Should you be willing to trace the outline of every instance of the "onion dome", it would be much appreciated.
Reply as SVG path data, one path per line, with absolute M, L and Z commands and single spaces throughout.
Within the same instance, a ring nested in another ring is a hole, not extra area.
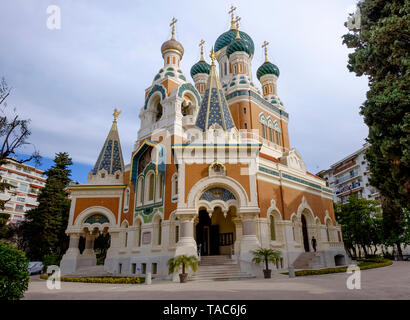
M 218 37 L 215 43 L 214 49 L 216 52 L 225 47 L 230 45 L 235 39 L 237 33 L 235 29 L 231 29 L 229 30 Z M 254 43 L 250 36 L 246 33 L 242 31 L 240 31 L 239 30 L 240 38 L 247 43 L 249 50 L 249 55 L 253 55 L 254 53 Z
M 257 75 L 258 81 L 264 75 L 269 74 L 273 74 L 279 77 L 280 73 L 279 68 L 274 64 L 268 61 L 265 61 L 257 70 Z
M 210 72 L 210 65 L 206 62 L 203 60 L 201 60 L 192 66 L 192 67 L 190 71 L 191 77 L 194 77 L 194 75 L 201 73 L 209 74 Z
M 163 43 L 161 47 L 162 56 L 164 57 L 164 54 L 169 51 L 175 51 L 179 53 L 181 57 L 181 59 L 184 53 L 184 49 L 181 43 L 176 40 L 172 38 L 172 39 L 169 40 Z
M 241 38 L 237 38 L 228 46 L 227 50 L 227 54 L 228 58 L 232 53 L 240 51 L 245 52 L 250 56 L 253 54 L 252 48 L 249 43 Z

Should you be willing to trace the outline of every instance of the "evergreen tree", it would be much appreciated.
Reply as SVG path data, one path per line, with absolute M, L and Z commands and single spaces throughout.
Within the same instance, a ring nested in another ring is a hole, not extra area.
M 31 210 L 26 213 L 26 220 L 22 226 L 23 242 L 23 246 L 29 257 L 34 260 L 38 260 L 42 261 L 44 257 L 51 254 L 55 254 L 61 256 L 65 251 L 68 245 L 68 238 L 65 233 L 68 222 L 70 203 L 65 187 L 69 184 L 71 170 L 67 169 L 73 162 L 67 153 L 57 153 L 54 161 L 54 165 L 44 173 L 47 175 L 46 185 L 41 191 L 38 197 L 39 206 Z
M 348 203 L 344 204 L 340 203 L 335 203 L 335 212 L 336 218 L 342 229 L 344 243 L 348 250 L 352 250 L 351 256 L 357 257 L 356 246 L 358 246 L 362 248 L 366 256 L 369 254 L 368 250 L 372 245 L 375 246 L 381 244 L 381 238 L 378 236 L 381 234 L 380 225 L 380 213 L 379 202 L 372 200 L 367 200 L 363 198 L 358 198 L 354 195 L 351 195 Z
M 410 0 L 364 0 L 358 3 L 361 20 L 360 26 L 343 36 L 346 46 L 355 50 L 349 56 L 348 69 L 358 76 L 366 75 L 369 79 L 369 90 L 367 94 L 367 99 L 361 107 L 361 113 L 369 129 L 368 141 L 371 145 L 366 154 L 369 164 L 371 173 L 370 184 L 376 187 L 389 205 L 384 207 L 384 238 L 395 239 L 398 249 L 403 238 L 403 223 L 405 210 L 410 208 L 410 171 L 409 167 L 410 159 L 410 74 L 409 69 L 410 41 L 409 37 L 410 5 Z

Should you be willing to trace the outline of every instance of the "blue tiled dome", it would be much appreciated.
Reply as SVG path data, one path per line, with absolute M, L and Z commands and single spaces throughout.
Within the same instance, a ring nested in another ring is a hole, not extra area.
M 231 29 L 219 36 L 216 41 L 214 47 L 215 52 L 216 52 L 225 47 L 229 45 L 235 40 L 236 36 L 236 30 L 232 29 Z M 246 33 L 242 31 L 239 31 L 241 39 L 242 39 L 247 42 L 249 46 L 250 54 L 253 55 L 254 51 L 254 43 L 250 36 Z
M 210 65 L 206 62 L 202 60 L 200 60 L 200 61 L 193 65 L 190 71 L 191 77 L 192 77 L 197 74 L 202 73 L 204 73 L 209 74 L 210 70 Z
M 248 41 L 241 39 L 236 39 L 228 46 L 227 51 L 228 58 L 232 53 L 240 51 L 245 52 L 250 56 L 253 54 L 252 49 Z
M 259 81 L 261 77 L 266 74 L 275 74 L 278 78 L 280 74 L 279 69 L 277 66 L 268 61 L 267 61 L 257 69 L 257 77 Z

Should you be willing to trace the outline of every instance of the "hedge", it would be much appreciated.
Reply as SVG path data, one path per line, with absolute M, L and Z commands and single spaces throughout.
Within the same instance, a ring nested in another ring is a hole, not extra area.
M 145 279 L 146 278 L 134 277 L 66 277 L 64 276 L 60 278 L 60 281 L 65 282 L 72 282 L 95 283 L 99 283 L 120 284 L 139 284 L 144 283 Z M 47 280 L 49 276 L 45 274 L 41 274 L 39 278 Z
M 296 271 L 295 274 L 297 276 L 318 275 L 336 273 L 344 272 L 348 271 L 346 266 L 342 267 L 339 267 L 322 269 L 314 270 L 304 270 Z M 367 260 L 363 260 L 359 263 L 358 267 L 359 265 L 360 270 L 364 270 L 382 267 L 388 266 L 392 264 L 392 261 L 387 259 L 369 259 Z M 281 273 L 288 275 L 288 272 L 284 273 Z

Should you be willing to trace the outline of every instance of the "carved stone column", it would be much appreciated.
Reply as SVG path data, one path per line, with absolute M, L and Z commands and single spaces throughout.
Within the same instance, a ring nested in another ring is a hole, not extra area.
M 81 256 L 80 253 L 78 246 L 79 246 L 80 234 L 76 233 L 73 233 L 68 236 L 70 236 L 69 247 L 63 257 L 60 264 L 61 274 L 67 274 L 74 273 L 76 270 L 78 265 L 78 261 Z
M 95 266 L 96 264 L 96 255 L 94 251 L 94 240 L 96 237 L 96 235 L 92 235 L 88 234 L 86 235 L 85 236 L 86 240 L 85 244 L 85 248 L 81 256 L 81 266 Z
M 240 246 L 241 257 L 249 257 L 250 251 L 255 249 L 259 247 L 260 245 L 259 241 L 256 234 L 256 221 L 257 213 L 245 213 L 241 214 L 242 220 L 242 235 L 241 239 Z
M 180 238 L 176 246 L 175 256 L 182 255 L 192 256 L 191 255 L 197 256 L 197 244 L 194 238 L 194 221 L 197 214 L 195 213 L 184 213 L 178 214 L 176 214 L 180 222 Z

